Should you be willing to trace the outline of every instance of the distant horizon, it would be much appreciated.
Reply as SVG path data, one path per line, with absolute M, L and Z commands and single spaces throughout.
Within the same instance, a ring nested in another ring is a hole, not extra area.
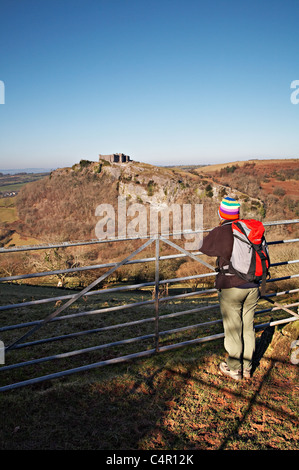
M 0 173 L 9 174 L 13 174 L 21 172 L 28 173 L 42 173 L 46 172 L 53 171 L 58 168 L 16 168 L 14 169 L 0 169 Z
M 191 162 L 168 164 L 155 164 L 132 159 L 132 163 L 137 162 L 149 164 L 160 167 L 168 167 L 191 166 L 207 166 L 231 164 L 231 163 L 252 161 L 256 160 L 260 161 L 267 160 L 294 160 L 299 159 L 299 155 L 298 157 L 254 157 L 246 159 L 240 159 L 221 161 L 217 161 L 206 163 L 197 163 Z M 60 168 L 68 168 L 74 164 L 79 163 L 81 159 L 79 161 L 75 162 L 71 165 L 67 165 L 52 167 L 51 168 L 45 167 L 40 167 L 8 168 L 4 168 L 0 169 L 0 173 L 7 174 L 13 174 L 21 172 L 32 173 L 44 173 L 54 171 Z M 96 162 L 99 160 L 93 160 L 85 159 L 92 162 Z

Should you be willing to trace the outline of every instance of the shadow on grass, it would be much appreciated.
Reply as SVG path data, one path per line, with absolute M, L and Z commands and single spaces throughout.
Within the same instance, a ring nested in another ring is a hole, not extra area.
M 275 330 L 275 326 L 271 326 L 264 329 L 260 338 L 256 343 L 256 348 L 255 353 L 253 359 L 253 364 L 252 371 L 254 374 L 254 372 L 258 367 L 262 358 L 264 355 L 267 349 L 271 343 Z M 271 319 L 270 322 L 272 321 Z
M 255 371 L 259 379 L 236 382 L 221 375 L 218 371 L 219 356 L 225 353 L 219 341 L 211 346 L 207 343 L 200 348 L 183 348 L 175 354 L 165 353 L 152 357 L 146 361 L 139 360 L 111 368 L 104 378 L 101 369 L 83 373 L 80 377 L 45 382 L 23 389 L 1 395 L 0 407 L 3 423 L 0 433 L 0 449 L 101 450 L 184 450 L 228 449 L 240 439 L 239 432 L 242 426 L 251 419 L 253 406 L 260 406 L 287 422 L 294 420 L 294 415 L 278 404 L 267 402 L 259 396 L 272 371 L 277 359 L 271 359 L 269 367 L 259 371 L 259 365 L 273 335 L 273 330 L 265 329 L 256 347 Z M 248 439 L 247 445 L 249 449 L 255 446 Z

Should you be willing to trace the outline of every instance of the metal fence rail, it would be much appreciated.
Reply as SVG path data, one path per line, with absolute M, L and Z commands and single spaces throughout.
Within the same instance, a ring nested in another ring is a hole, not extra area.
M 0 249 L 0 254 L 15 252 L 61 248 L 111 242 L 139 240 L 143 241 L 142 245 L 119 262 L 94 265 L 61 270 L 25 274 L 0 278 L 2 283 L 20 281 L 35 277 L 50 276 L 85 270 L 108 269 L 107 271 L 78 293 L 4 305 L 0 306 L 0 312 L 27 307 L 41 306 L 53 302 L 65 302 L 44 318 L 32 321 L 26 321 L 0 326 L 0 339 L 1 334 L 26 328 L 30 330 L 13 339 L 5 348 L 6 365 L 0 366 L 0 372 L 4 372 L 51 361 L 79 356 L 90 352 L 101 351 L 117 346 L 123 346 L 144 341 L 151 341 L 145 350 L 134 352 L 33 378 L 1 386 L 0 392 L 96 368 L 182 347 L 222 338 L 223 332 L 181 341 L 177 334 L 223 323 L 220 317 L 212 320 L 190 323 L 183 326 L 161 329 L 161 321 L 220 309 L 218 303 L 206 306 L 200 306 L 170 313 L 161 313 L 161 305 L 168 302 L 193 298 L 202 295 L 211 295 L 217 293 L 215 288 L 203 289 L 160 297 L 159 292 L 161 286 L 181 283 L 187 281 L 215 276 L 214 267 L 202 259 L 199 252 L 188 252 L 164 236 L 158 235 L 153 238 L 148 237 L 124 239 L 123 238 L 31 246 Z M 145 324 L 153 324 L 151 332 L 133 337 L 120 339 L 60 353 L 51 354 L 41 357 L 9 363 L 11 352 L 33 347 L 107 332 Z M 23 342 L 41 329 L 58 322 L 84 317 L 91 317 L 106 313 L 114 313 L 124 310 L 129 310 L 153 306 L 151 316 L 94 328 L 37 339 L 29 342 Z M 95 295 L 107 295 L 133 290 L 139 290 L 145 288 L 153 288 L 153 299 L 147 300 L 62 315 L 63 312 L 80 299 Z M 124 265 L 155 262 L 155 275 L 153 281 L 110 288 L 93 289 Z M 188 257 L 204 265 L 210 271 L 203 274 L 163 280 L 159 277 L 161 261 Z M 299 302 L 293 302 L 288 304 L 270 306 L 257 311 L 256 314 L 272 313 L 284 309 L 289 315 L 285 317 L 255 325 L 256 330 L 293 321 L 298 319 L 297 309 Z M 295 288 L 265 295 L 270 300 L 282 296 L 289 296 L 297 293 L 299 289 Z M 132 259 L 150 245 L 155 245 L 155 256 L 139 259 Z M 166 244 L 177 251 L 175 255 L 160 256 L 160 244 Z M 280 221 L 264 223 L 265 226 L 285 225 L 298 223 L 299 219 Z M 273 267 L 277 266 L 297 265 L 299 258 L 272 263 Z M 267 280 L 270 283 L 298 278 L 298 273 Z M 288 243 L 297 243 L 299 238 L 267 242 L 269 246 Z M 165 345 L 159 340 L 168 335 L 175 335 L 174 342 Z M 297 311 L 289 310 L 294 307 Z

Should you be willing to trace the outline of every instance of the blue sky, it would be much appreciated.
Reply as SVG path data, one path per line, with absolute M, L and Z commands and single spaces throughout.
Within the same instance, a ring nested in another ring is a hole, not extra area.
M 292 0 L 236 1 L 164 0 L 0 0 L 0 79 L 5 86 L 5 103 L 0 105 L 0 169 L 41 167 L 50 168 L 70 166 L 84 158 L 96 161 L 99 153 L 125 152 L 135 160 L 156 164 L 199 164 L 227 162 L 252 158 L 291 158 L 299 156 L 299 106 L 291 103 L 291 82 L 299 79 L 298 45 L 299 41 L 299 2 Z

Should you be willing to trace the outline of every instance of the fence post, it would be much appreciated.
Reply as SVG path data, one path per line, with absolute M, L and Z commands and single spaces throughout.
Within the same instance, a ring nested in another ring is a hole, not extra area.
M 159 234 L 156 239 L 155 246 L 155 348 L 156 352 L 159 352 Z

